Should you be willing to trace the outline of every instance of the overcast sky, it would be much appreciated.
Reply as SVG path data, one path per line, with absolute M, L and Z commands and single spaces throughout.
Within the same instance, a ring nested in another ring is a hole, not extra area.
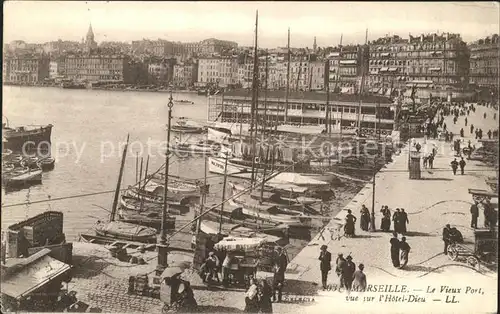
M 287 27 L 291 27 L 291 47 L 312 47 L 314 35 L 319 46 L 337 45 L 343 32 L 343 44 L 364 42 L 365 31 L 368 27 L 368 41 L 389 34 L 397 34 L 406 38 L 410 32 L 414 36 L 424 32 L 459 32 L 466 42 L 499 32 L 499 5 L 494 2 L 455 2 L 432 3 L 413 2 L 407 3 L 357 2 L 211 2 L 124 2 L 42 1 L 38 2 L 24 1 L 4 2 L 4 41 L 21 40 L 40 43 L 59 39 L 80 41 L 85 35 L 91 21 L 96 41 L 128 41 L 146 38 L 155 39 L 160 38 L 177 41 L 197 41 L 211 37 L 236 41 L 240 45 L 252 45 L 255 20 L 255 10 L 259 10 L 259 47 L 286 47 Z

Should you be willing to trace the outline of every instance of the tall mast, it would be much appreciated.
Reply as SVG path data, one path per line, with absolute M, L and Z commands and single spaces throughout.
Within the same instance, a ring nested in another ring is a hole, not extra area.
M 250 136 L 252 143 L 252 164 L 251 183 L 253 184 L 255 177 L 255 159 L 257 127 L 257 120 L 258 96 L 258 61 L 258 9 L 256 12 L 255 37 L 254 57 L 253 74 L 253 80 L 252 84 L 253 88 L 252 99 L 252 110 L 251 132 Z
M 334 93 L 336 89 L 337 89 L 340 78 L 340 63 L 342 52 L 342 48 L 343 34 L 341 34 L 339 46 L 339 54 L 337 66 L 337 78 L 336 78 L 334 91 Z
M 362 48 L 361 51 L 361 76 L 362 74 L 361 81 L 359 91 L 359 102 L 357 119 L 358 125 L 358 136 L 362 135 L 361 134 L 361 114 L 362 100 L 364 84 L 365 76 L 365 50 L 367 46 L 368 29 L 366 29 L 365 40 L 365 44 Z
M 288 117 L 288 107 L 289 95 L 290 75 L 291 51 L 290 53 L 290 28 L 288 28 L 288 32 L 287 51 L 287 59 L 288 57 L 287 66 L 287 77 L 286 94 L 285 113 L 284 117 L 284 121 L 286 124 Z
M 264 137 L 265 135 L 265 133 L 267 129 L 268 119 L 269 121 L 267 114 L 267 102 L 268 82 L 268 59 L 269 55 L 268 53 L 268 49 L 266 49 L 266 54 L 265 73 L 265 87 L 264 106 L 264 114 L 263 129 L 262 133 Z
M 121 184 L 126 157 L 129 140 L 129 133 L 127 136 L 127 141 L 123 151 L 122 158 L 119 175 L 117 184 L 114 197 L 111 214 L 110 219 L 110 221 L 114 221 L 115 219 L 118 202 L 118 198 L 119 198 Z

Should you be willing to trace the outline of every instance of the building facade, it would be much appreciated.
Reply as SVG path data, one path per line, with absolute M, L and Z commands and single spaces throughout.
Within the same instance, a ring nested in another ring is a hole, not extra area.
M 441 89 L 455 88 L 460 89 L 467 88 L 469 67 L 468 62 L 468 53 L 466 45 L 458 34 L 451 34 L 447 33 L 442 35 L 434 34 L 422 35 L 416 38 L 410 35 L 410 39 L 404 39 L 397 36 L 381 38 L 370 43 L 370 50 L 369 73 L 367 85 L 370 90 L 389 95 L 400 90 L 414 86 L 423 88 L 430 87 Z
M 328 56 L 328 71 L 329 75 L 328 79 L 330 91 L 353 94 L 358 92 L 361 85 L 361 79 L 362 71 L 366 72 L 368 61 L 368 51 L 367 47 L 356 45 L 350 45 L 346 46 L 335 47 Z
M 52 79 L 56 79 L 64 77 L 66 75 L 65 66 L 65 62 L 64 58 L 54 58 L 56 59 L 51 59 L 49 66 L 49 77 Z
M 130 71 L 130 58 L 125 55 L 89 55 L 68 55 L 65 59 L 65 67 L 66 77 L 71 80 L 80 81 L 97 82 L 101 81 L 118 82 L 131 83 L 133 80 L 133 75 Z
M 3 62 L 3 81 L 9 83 L 31 84 L 43 81 L 44 79 L 49 78 L 50 68 L 50 59 L 45 55 L 13 55 L 5 58 Z
M 175 86 L 184 87 L 189 87 L 193 85 L 197 81 L 198 69 L 198 64 L 194 62 L 186 62 L 188 63 L 174 65 L 173 70 L 173 82 Z
M 470 55 L 470 59 L 469 82 L 475 86 L 488 89 L 495 94 L 498 95 L 499 88 L 500 62 L 500 43 L 498 34 L 494 34 L 493 36 L 484 38 L 474 42 L 469 45 Z
M 221 87 L 226 87 L 232 85 L 238 84 L 238 63 L 237 58 L 227 57 L 212 57 L 210 58 L 200 58 L 198 62 L 198 83 L 205 84 L 216 84 Z

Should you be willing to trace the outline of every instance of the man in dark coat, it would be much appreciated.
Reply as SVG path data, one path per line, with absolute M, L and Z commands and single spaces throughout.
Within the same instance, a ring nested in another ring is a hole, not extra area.
M 328 273 L 331 269 L 331 253 L 327 251 L 327 247 L 326 245 L 322 245 L 320 255 L 318 259 L 320 260 L 320 267 L 322 278 L 322 283 L 323 289 L 327 289 L 327 281 Z
M 391 247 L 391 257 L 392 263 L 394 267 L 399 267 L 400 265 L 400 248 L 399 246 L 400 242 L 397 236 L 397 234 L 395 231 L 393 234 L 393 239 L 392 237 L 390 241 Z
M 401 232 L 401 222 L 400 224 L 401 217 L 401 213 L 399 208 L 396 208 L 396 212 L 394 212 L 392 220 L 393 220 L 394 230 L 394 232 L 399 233 Z
M 407 232 L 407 228 L 406 224 L 409 223 L 408 216 L 404 209 L 402 207 L 400 214 L 400 231 L 403 235 L 404 234 Z
M 489 139 L 491 139 L 492 133 L 492 132 L 490 129 L 487 133 Z
M 389 206 L 382 206 L 381 212 L 383 216 L 381 223 L 381 230 L 384 231 L 389 231 L 390 227 L 390 221 L 391 213 L 388 207 Z
M 287 267 L 288 261 L 287 257 L 281 247 L 278 247 L 277 250 L 278 255 L 275 263 L 274 272 L 274 280 L 273 301 L 276 301 L 276 291 L 278 291 L 278 302 L 281 302 L 282 298 L 282 291 L 284 283 L 285 277 L 285 272 Z
M 444 228 L 442 233 L 442 237 L 444 244 L 444 254 L 447 254 L 447 250 L 449 245 L 452 243 L 452 239 L 451 228 L 450 224 L 446 224 L 445 228 Z
M 462 127 L 460 131 L 460 136 L 463 137 L 464 137 L 464 130 Z
M 344 263 L 345 265 L 346 261 L 344 258 L 342 253 L 339 253 L 337 258 L 336 261 L 336 269 L 335 271 L 337 275 L 339 278 L 339 285 L 341 288 L 346 286 L 345 285 L 344 279 L 342 274 L 342 270 L 344 267 Z
M 476 202 L 472 205 L 471 206 L 470 210 L 471 216 L 471 228 L 477 228 L 477 222 L 479 214 L 478 203 Z
M 350 291 L 352 287 L 353 277 L 355 270 L 356 272 L 356 267 L 355 263 L 352 262 L 352 258 L 350 255 L 346 257 L 346 261 L 342 270 L 342 274 L 344 279 L 345 285 L 347 290 Z
M 464 170 L 466 163 L 463 157 L 462 157 L 459 163 L 460 168 L 461 172 L 461 175 L 464 175 Z
M 474 126 L 472 123 L 470 126 L 470 133 L 472 134 L 474 130 Z
M 465 121 L 465 126 L 467 126 L 468 120 L 466 116 Z M 467 111 L 467 116 L 469 113 L 469 111 Z
M 458 163 L 456 159 L 456 157 L 451 163 L 452 170 L 454 175 L 456 175 L 456 174 L 458 167 Z

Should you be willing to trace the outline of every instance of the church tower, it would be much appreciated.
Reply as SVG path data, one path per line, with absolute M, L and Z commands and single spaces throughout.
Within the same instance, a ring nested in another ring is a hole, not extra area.
M 88 50 L 97 48 L 97 44 L 94 39 L 94 35 L 91 23 L 89 26 L 89 28 L 86 37 L 86 43 L 85 41 L 86 47 Z

